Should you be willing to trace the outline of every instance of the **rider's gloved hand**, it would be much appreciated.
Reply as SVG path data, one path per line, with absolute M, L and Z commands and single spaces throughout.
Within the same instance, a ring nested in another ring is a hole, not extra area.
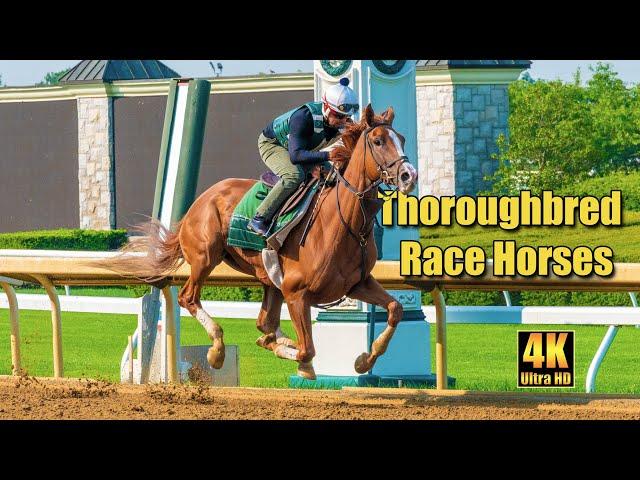
M 341 162 L 345 160 L 344 157 L 344 153 L 340 154 L 339 151 L 341 149 L 333 148 L 329 153 L 329 161 L 334 162 Z

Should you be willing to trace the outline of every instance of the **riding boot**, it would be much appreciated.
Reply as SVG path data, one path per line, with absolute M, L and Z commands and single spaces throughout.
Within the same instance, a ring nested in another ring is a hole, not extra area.
M 270 227 L 270 220 L 258 214 L 256 214 L 252 220 L 248 223 L 247 228 L 252 231 L 266 238 L 268 232 Z

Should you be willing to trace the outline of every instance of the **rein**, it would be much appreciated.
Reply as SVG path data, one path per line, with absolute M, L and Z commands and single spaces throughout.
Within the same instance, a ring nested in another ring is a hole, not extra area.
M 336 166 L 334 164 L 333 168 L 339 181 L 336 185 L 336 197 L 338 214 L 342 224 L 350 235 L 359 243 L 361 254 L 361 264 L 360 266 L 361 274 L 359 283 L 363 282 L 366 276 L 365 268 L 366 258 L 366 248 L 368 243 L 368 239 L 373 229 L 373 221 L 376 217 L 376 212 L 368 219 L 363 203 L 366 194 L 375 189 L 382 183 L 398 185 L 392 180 L 398 176 L 390 176 L 387 170 L 399 162 L 408 162 L 408 156 L 401 156 L 389 165 L 385 166 L 379 163 L 370 144 L 368 135 L 370 131 L 379 126 L 384 126 L 391 128 L 390 124 L 378 124 L 368 128 L 363 132 L 365 144 L 363 156 L 363 173 L 365 176 L 367 146 L 371 151 L 371 155 L 377 165 L 377 169 L 380 175 L 377 180 L 373 182 L 363 190 L 359 191 L 345 179 Z M 340 183 L 357 197 L 359 206 L 363 216 L 363 223 L 357 234 L 352 231 L 342 214 L 339 196 L 339 187 Z M 320 308 L 328 308 L 339 304 L 347 297 L 351 290 L 347 294 L 337 301 L 326 304 L 313 305 Z M 304 236 L 301 242 L 301 246 L 304 241 Z

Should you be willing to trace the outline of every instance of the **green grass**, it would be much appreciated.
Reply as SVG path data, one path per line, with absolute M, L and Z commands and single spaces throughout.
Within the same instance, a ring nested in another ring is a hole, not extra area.
M 472 245 L 479 246 L 487 252 L 488 257 L 492 257 L 493 240 L 515 240 L 517 246 L 529 245 L 534 246 L 554 246 L 565 245 L 573 248 L 582 245 L 593 247 L 605 245 L 614 249 L 614 262 L 640 262 L 640 212 L 623 211 L 623 225 L 619 227 L 605 227 L 601 226 L 589 227 L 582 226 L 550 227 L 522 227 L 515 231 L 504 230 L 498 227 L 487 227 L 475 226 L 467 227 L 456 225 L 448 227 L 423 227 L 419 229 L 423 246 L 438 246 L 442 248 L 453 245 L 465 248 Z
M 608 327 L 604 326 L 542 325 L 476 325 L 452 324 L 447 326 L 448 360 L 448 373 L 457 379 L 456 388 L 471 390 L 510 391 L 547 391 L 584 392 L 587 372 L 591 361 Z M 575 389 L 517 389 L 517 330 L 575 330 Z M 637 346 L 640 341 L 640 329 L 631 326 L 621 328 L 601 366 L 596 381 L 596 391 L 600 393 L 631 393 L 640 394 L 640 351 Z M 435 331 L 432 326 L 431 335 L 432 353 L 435 347 Z M 436 363 L 432 360 L 432 371 Z
M 608 327 L 602 326 L 559 326 L 551 327 L 526 325 L 470 325 L 450 324 L 447 330 L 449 375 L 457 379 L 456 388 L 473 390 L 510 391 L 516 390 L 516 330 L 569 329 L 576 331 L 576 388 L 561 391 L 583 391 L 588 365 Z M 119 363 L 129 335 L 135 330 L 136 317 L 132 315 L 92 314 L 63 312 L 63 349 L 65 376 L 97 378 L 119 382 Z M 241 386 L 287 388 L 288 377 L 296 371 L 295 363 L 276 358 L 272 353 L 258 347 L 253 343 L 259 334 L 253 321 L 240 319 L 218 319 L 224 328 L 226 343 L 239 345 Z M 637 347 L 640 342 L 640 330 L 633 327 L 625 327 L 620 330 L 601 368 L 596 385 L 599 393 L 640 393 L 640 352 Z M 53 376 L 50 312 L 23 310 L 20 319 L 23 366 L 31 376 Z M 10 374 L 10 356 L 8 312 L 4 308 L 0 313 L 0 374 Z M 209 344 L 206 335 L 198 323 L 190 317 L 182 317 L 182 345 Z M 283 330 L 293 336 L 292 322 L 282 321 Z M 432 352 L 435 352 L 435 329 L 432 325 L 431 334 Z M 432 371 L 436 366 L 432 360 Z
M 66 377 L 80 377 L 99 378 L 111 381 L 119 381 L 119 368 L 121 356 L 127 344 L 127 339 L 136 328 L 136 315 L 95 314 L 63 312 L 62 319 L 64 373 Z M 223 327 L 227 344 L 238 345 L 240 354 L 240 378 L 242 386 L 273 387 L 287 387 L 288 375 L 296 373 L 296 364 L 276 358 L 272 353 L 258 347 L 254 343 L 260 334 L 253 321 L 240 319 L 223 319 L 218 319 Z M 32 376 L 53 376 L 51 318 L 49 311 L 20 310 L 20 331 L 23 368 Z M 8 310 L 2 309 L 0 313 L 0 374 L 11 374 L 10 333 Z M 181 317 L 181 345 L 201 345 L 210 344 L 206 334 L 197 321 L 191 317 Z M 282 321 L 282 328 L 288 335 L 295 335 L 290 321 Z

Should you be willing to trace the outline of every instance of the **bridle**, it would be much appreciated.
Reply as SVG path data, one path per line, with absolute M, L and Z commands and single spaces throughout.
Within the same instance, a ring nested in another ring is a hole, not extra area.
M 334 165 L 333 168 L 339 181 L 336 185 L 336 196 L 338 213 L 342 224 L 350 235 L 359 243 L 361 252 L 361 275 L 359 283 L 363 282 L 365 278 L 366 248 L 368 243 L 368 239 L 373 229 L 373 222 L 380 207 L 381 202 L 370 218 L 368 218 L 364 206 L 365 195 L 375 189 L 382 192 L 378 187 L 383 183 L 386 185 L 392 185 L 398 188 L 397 179 L 397 175 L 393 176 L 387 171 L 399 162 L 404 163 L 409 161 L 407 155 L 402 155 L 389 164 L 385 165 L 379 162 L 371 145 L 368 135 L 372 130 L 380 126 L 386 127 L 395 132 L 389 123 L 381 123 L 367 128 L 364 132 L 363 175 L 366 175 L 366 161 L 367 147 L 369 148 L 372 157 L 377 166 L 377 170 L 379 174 L 378 179 L 374 181 L 367 187 L 363 190 L 359 191 L 345 179 L 338 168 Z M 340 183 L 357 197 L 358 201 L 363 217 L 363 223 L 357 234 L 353 232 L 344 218 L 341 209 L 339 197 L 339 187 Z M 320 308 L 328 308 L 343 302 L 350 292 L 347 292 L 347 294 L 339 300 L 328 304 L 314 305 Z M 301 244 L 301 246 L 304 242 L 304 235 Z
M 367 193 L 382 184 L 398 186 L 396 181 L 397 177 L 389 174 L 388 169 L 390 169 L 399 162 L 404 163 L 409 161 L 406 155 L 400 156 L 388 165 L 384 165 L 379 162 L 371 145 L 368 135 L 372 130 L 378 127 L 383 126 L 395 132 L 391 125 L 386 123 L 382 123 L 369 127 L 363 132 L 365 145 L 363 156 L 363 169 L 366 168 L 366 160 L 367 146 L 371 152 L 371 155 L 375 162 L 379 173 L 378 179 L 370 184 L 368 187 L 361 191 L 356 189 L 343 177 L 338 168 L 333 167 L 340 182 L 350 191 L 360 199 Z

